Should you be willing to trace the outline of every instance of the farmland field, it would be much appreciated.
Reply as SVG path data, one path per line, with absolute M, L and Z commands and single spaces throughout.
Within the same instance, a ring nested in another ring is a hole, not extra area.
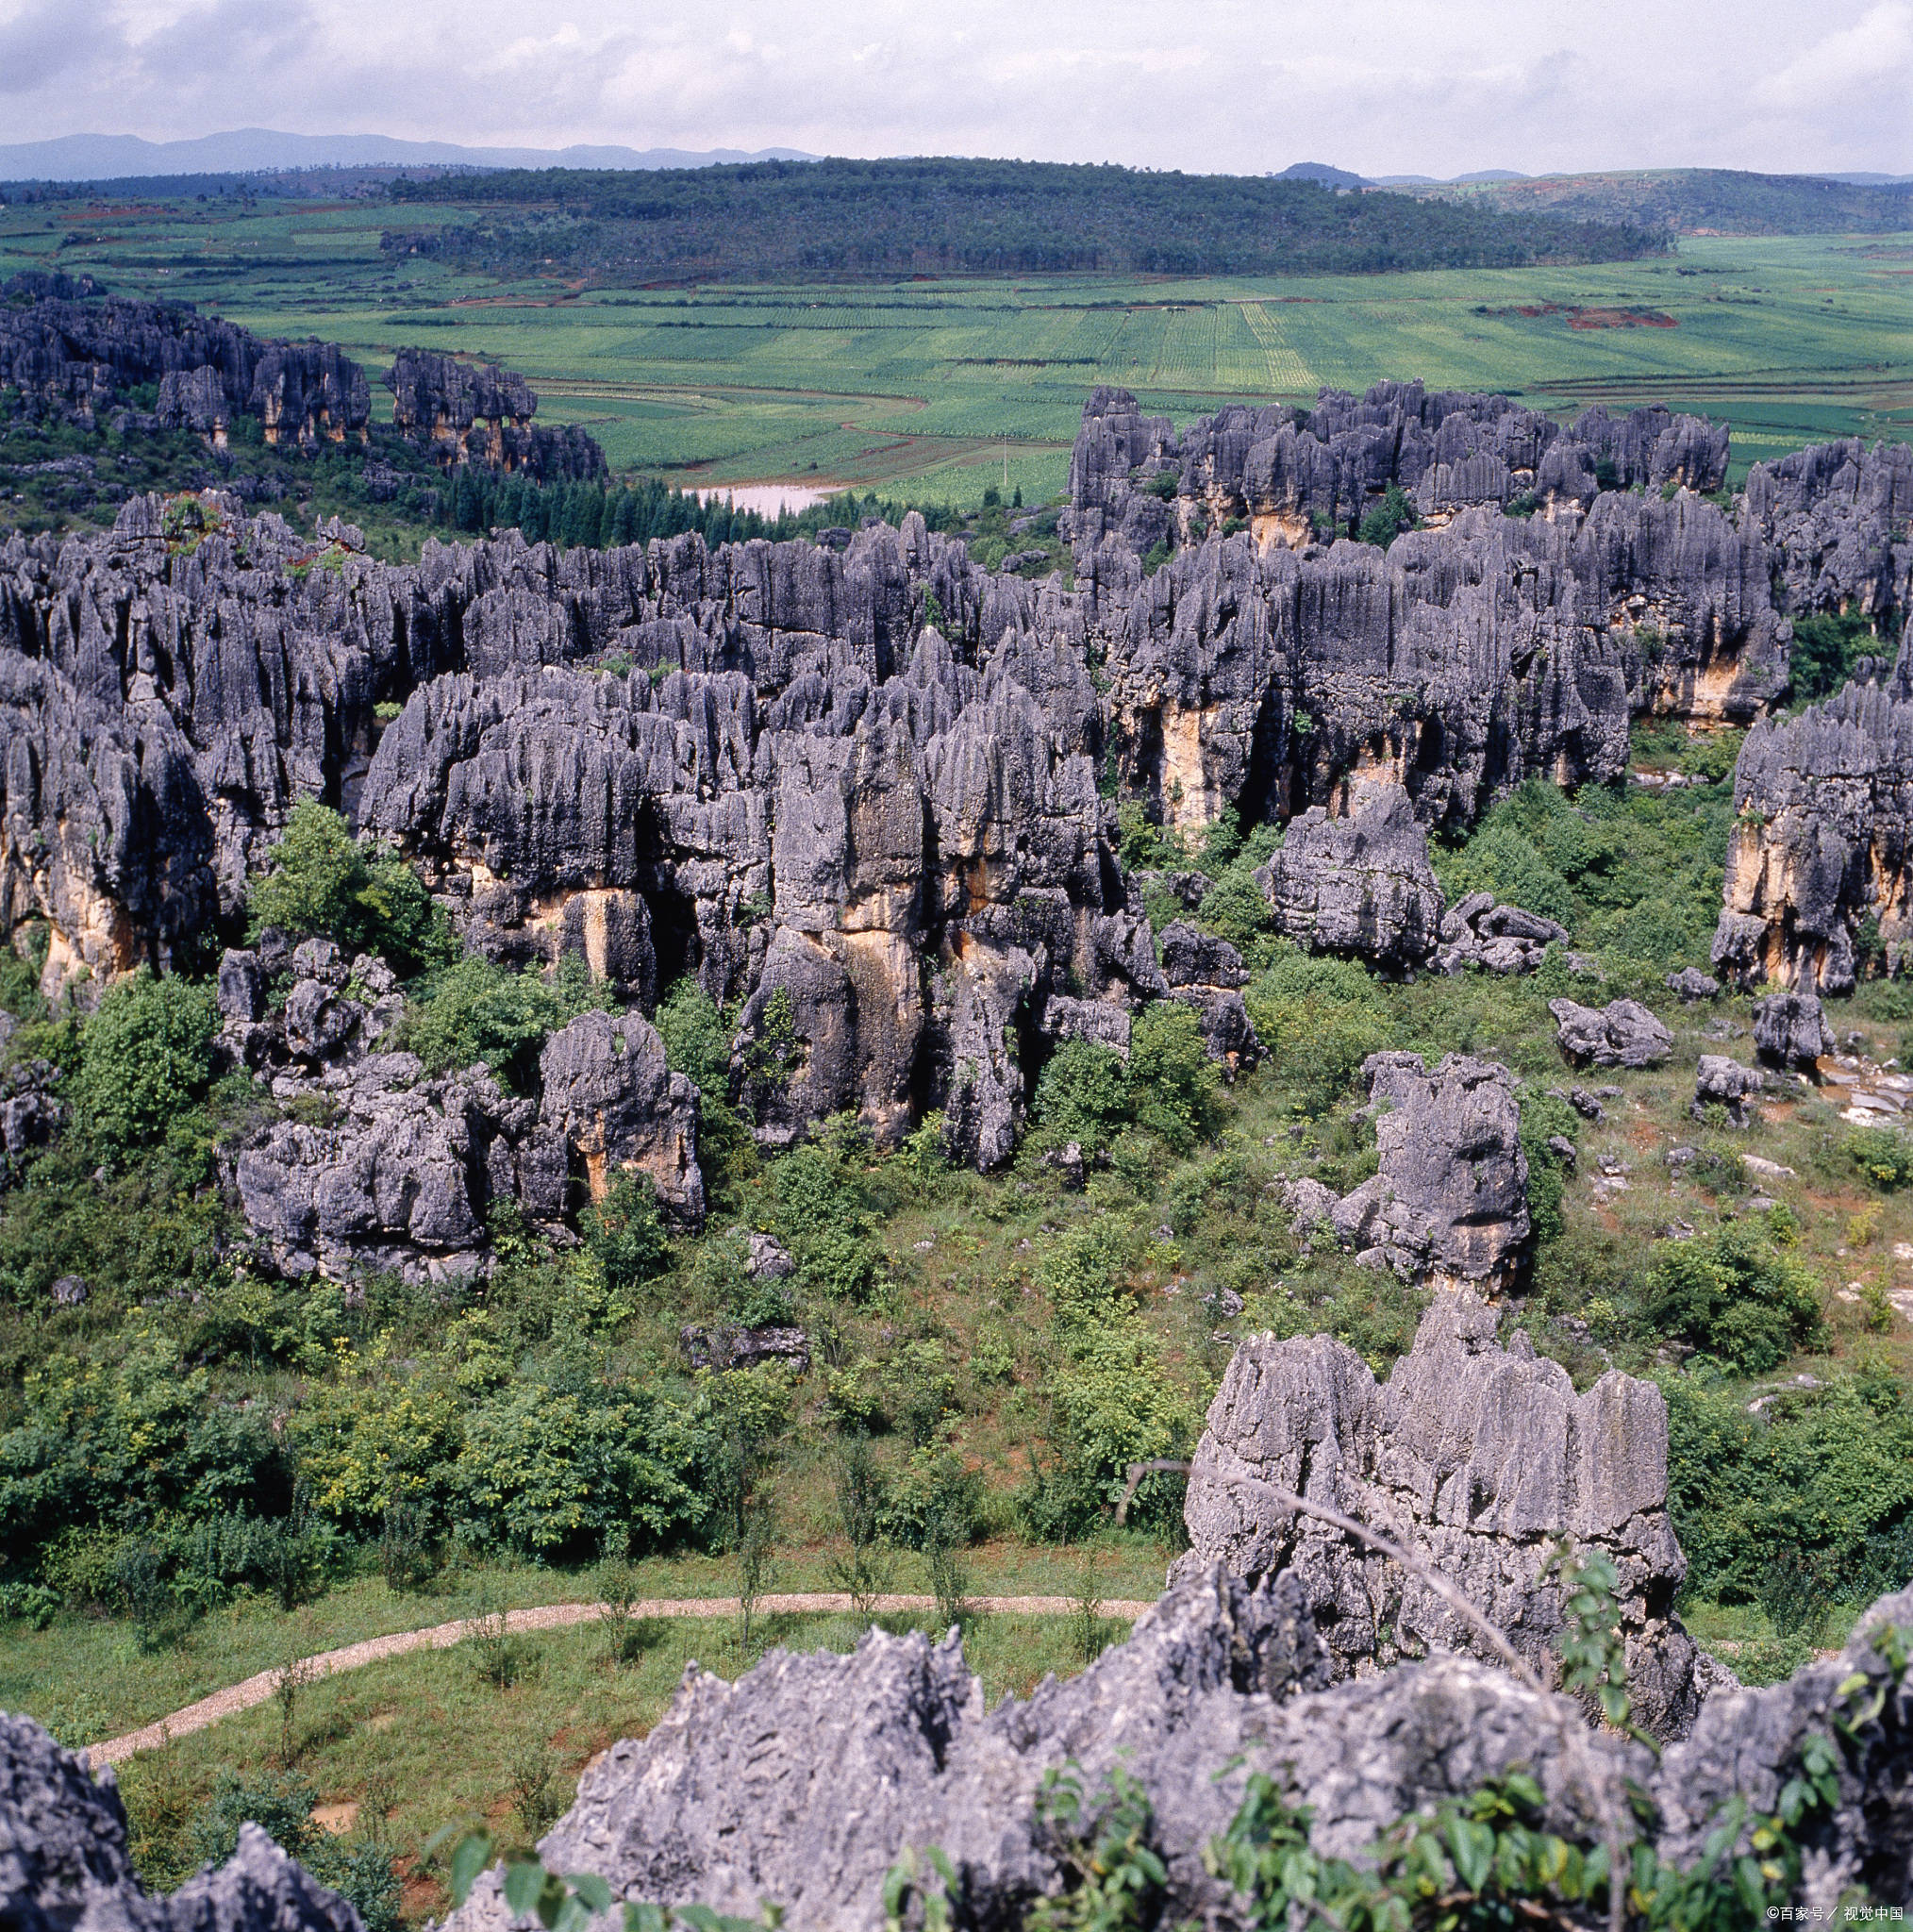
M 1504 389 L 1551 411 L 1664 400 L 1732 421 L 1737 466 L 1835 434 L 1906 435 L 1913 421 L 1913 237 L 1684 238 L 1674 258 L 1597 265 L 1377 275 L 1179 281 L 1065 276 L 905 281 L 866 285 L 591 288 L 458 275 L 431 260 L 382 258 L 378 240 L 395 211 L 374 204 L 152 205 L 112 208 L 38 205 L 0 209 L 0 275 L 30 263 L 97 273 L 112 290 L 189 298 L 267 334 L 313 334 L 341 341 L 375 372 L 403 342 L 494 357 L 535 380 L 544 421 L 589 423 L 618 470 L 662 474 L 689 486 L 772 479 L 865 485 L 921 500 L 973 500 L 985 473 L 1043 497 L 1059 489 L 1083 396 L 1098 382 L 1120 383 L 1181 420 L 1230 399 L 1309 400 L 1321 384 L 1358 389 L 1384 375 L 1420 376 L 1432 386 Z

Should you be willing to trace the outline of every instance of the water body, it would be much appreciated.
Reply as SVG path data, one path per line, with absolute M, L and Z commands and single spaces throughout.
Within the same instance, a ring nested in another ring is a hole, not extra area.
M 836 491 L 798 484 L 764 483 L 718 486 L 697 490 L 694 493 L 702 504 L 728 498 L 737 509 L 754 511 L 769 519 L 777 516 L 781 510 L 797 513 L 825 501 Z

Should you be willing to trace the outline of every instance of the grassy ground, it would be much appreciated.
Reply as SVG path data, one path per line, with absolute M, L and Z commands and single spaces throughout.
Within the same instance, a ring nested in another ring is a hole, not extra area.
M 775 1643 L 796 1650 L 852 1649 L 863 1626 L 849 1617 L 766 1618 L 746 1645 L 736 1621 L 657 1620 L 629 1632 L 623 1661 L 614 1658 L 606 1630 L 592 1626 L 512 1640 L 508 1657 L 467 1645 L 392 1659 L 296 1690 L 290 1723 L 277 1701 L 131 1761 L 121 1775 L 139 1862 L 152 1882 L 175 1882 L 191 1865 L 181 1829 L 208 1796 L 221 1771 L 293 1768 L 319 1790 L 321 1820 L 336 1830 L 378 1831 L 397 1856 L 409 1916 L 445 1908 L 438 1870 L 418 1859 L 418 1849 L 445 1824 L 483 1818 L 507 1843 L 534 1838 L 569 1804 L 579 1772 L 612 1741 L 647 1731 L 667 1707 L 690 1660 L 733 1677 Z M 1117 1632 L 1112 1624 L 982 1614 L 965 1631 L 966 1655 L 992 1705 L 1009 1690 L 1025 1695 L 1047 1672 L 1070 1675 Z M 933 1618 L 886 1617 L 885 1628 L 935 1631 Z
M 1605 966 L 1598 991 L 1555 962 L 1535 977 L 1381 980 L 1251 939 L 1249 1004 L 1270 1058 L 1223 1099 L 1212 1138 L 1183 1150 L 1136 1127 L 1114 1134 L 1110 1162 L 1075 1193 L 1042 1160 L 1043 1124 L 1007 1172 L 988 1178 L 846 1146 L 833 1156 L 843 1209 L 870 1215 L 866 1274 L 853 1291 L 800 1276 L 791 1311 L 811 1334 L 814 1367 L 781 1393 L 784 1428 L 763 1484 L 775 1500 L 776 1589 L 828 1587 L 843 1549 L 839 1485 L 846 1443 L 867 1440 L 895 1496 L 950 1458 L 976 1490 L 971 1591 L 1035 1594 L 1153 1595 L 1171 1543 L 1109 1528 L 1098 1505 L 1125 1457 L 1189 1447 L 1236 1341 L 1252 1333 L 1338 1335 L 1382 1374 L 1410 1341 L 1424 1297 L 1290 1227 L 1281 1181 L 1309 1173 L 1343 1192 L 1373 1170 L 1372 1132 L 1352 1109 L 1345 1077 L 1378 1047 L 1491 1055 L 1514 1069 L 1527 1108 L 1576 1145 L 1572 1171 L 1536 1166 L 1530 1187 L 1544 1235 L 1529 1291 L 1509 1312 L 1585 1388 L 1610 1367 L 1659 1377 L 1716 1435 L 1675 1443 L 1688 1466 L 1781 1485 L 1767 1502 L 1687 1489 L 1675 1523 L 1694 1552 L 1744 1503 L 1749 1565 L 1716 1547 L 1686 1609 L 1750 1681 L 1778 1676 L 1837 1638 L 1891 1561 L 1842 1524 L 1857 1510 L 1890 1527 L 1908 1515 L 1905 1390 L 1913 1374 L 1913 1189 L 1871 1178 L 1829 1091 L 1777 1082 L 1745 1132 L 1689 1118 L 1696 1060 L 1705 1050 L 1751 1058 L 1749 999 L 1679 1008 L 1659 981 L 1672 965 L 1704 962 L 1731 805 L 1731 745 L 1658 727 L 1637 741 L 1641 762 L 1712 774 L 1715 782 L 1664 793 L 1522 794 L 1440 864 L 1452 874 L 1523 881 L 1504 895 L 1562 915 Z M 319 1304 L 305 1289 L 249 1313 L 263 1357 L 220 1343 L 217 1295 L 117 1308 L 103 1283 L 79 1310 L 22 1299 L 0 1310 L 0 1347 L 18 1374 L 65 1349 L 106 1363 L 158 1331 L 211 1363 L 208 1401 L 262 1405 L 298 1437 L 300 1414 L 332 1410 L 366 1431 L 397 1408 L 441 1400 L 453 1423 L 559 1357 L 607 1386 L 690 1392 L 678 1330 L 725 1313 L 727 1228 L 768 1227 L 797 1242 L 786 1159 L 725 1172 L 710 1232 L 619 1311 L 574 1300 L 561 1266 L 505 1271 L 474 1309 L 371 1296 L 340 1335 L 294 1332 Z M 290 1753 L 335 1805 L 392 1789 L 400 1849 L 466 1810 L 502 1818 L 515 1773 L 548 1750 L 564 1778 L 611 1738 L 653 1722 L 689 1654 L 727 1674 L 745 1663 L 731 1628 L 671 1625 L 616 1673 L 590 1630 L 526 1640 L 527 1665 L 507 1690 L 481 1681 L 470 1648 L 383 1663 L 298 1693 Z M 589 1568 L 485 1561 L 448 1569 L 422 1594 L 388 1591 L 365 1545 L 322 1596 L 290 1614 L 244 1597 L 145 1647 L 125 1620 L 62 1607 L 45 1630 L 0 1624 L 0 1706 L 49 1718 L 75 1742 L 114 1734 L 295 1655 L 472 1612 L 484 1593 L 511 1606 L 594 1596 Z M 1665 1257 L 1744 1234 L 1802 1288 L 1799 1335 L 1756 1367 L 1698 1357 L 1656 1300 Z M 163 1874 L 220 1765 L 255 1772 L 288 1752 L 279 1712 L 268 1706 L 134 1764 L 127 1780 L 150 1870 Z M 1647 1000 L 1675 1036 L 1670 1063 L 1637 1073 L 1566 1068 L 1546 1002 L 1565 991 L 1596 1004 L 1623 991 Z M 1072 1619 L 987 1619 L 973 1633 L 973 1657 L 994 1696 L 1071 1659 Z M 1871 983 L 1831 1016 L 1875 1060 L 1907 1057 L 1913 1005 L 1904 985 Z M 681 1555 L 640 1563 L 641 1592 L 682 1597 L 733 1593 L 732 1558 Z M 1859 1566 L 1814 1571 L 1805 1615 L 1767 1592 L 1767 1568 L 1798 1543 Z M 1090 1476 L 1088 1514 L 1056 1514 L 1048 1483 L 1073 1467 Z M 780 1633 L 792 1644 L 848 1641 L 848 1624 L 821 1619 Z M 1549 1096 L 1575 1086 L 1607 1089 L 1598 1123 Z M 317 1504 L 336 1475 L 324 1436 L 308 1437 Z M 923 1557 L 900 1551 L 892 1588 L 923 1588 Z M 415 1913 L 439 1902 L 422 1879 L 409 1895 Z
M 0 1708 L 32 1714 L 73 1744 L 96 1741 L 151 1723 L 217 1690 L 286 1662 L 370 1638 L 440 1624 L 490 1609 L 595 1600 L 593 1572 L 495 1562 L 450 1568 L 423 1589 L 393 1591 L 374 1574 L 341 1580 L 315 1601 L 288 1614 L 270 1600 L 249 1593 L 195 1623 L 175 1641 L 148 1644 L 126 1620 L 107 1616 L 64 1619 L 42 1632 L 19 1623 L 0 1626 Z M 1046 1550 L 997 1540 L 969 1552 L 972 1594 L 1147 1600 L 1158 1594 L 1170 1551 L 1145 1539 L 1112 1536 L 1091 1544 Z M 631 1567 L 640 1595 L 660 1599 L 729 1597 L 739 1589 L 736 1563 L 726 1557 L 692 1555 L 640 1560 Z M 822 1543 L 777 1551 L 772 1591 L 838 1590 L 829 1569 L 836 1549 Z M 899 1552 L 890 1587 L 899 1592 L 931 1592 L 921 1557 Z
M 1907 237 L 1684 238 L 1677 260 L 1549 269 L 1199 282 L 1070 277 L 913 281 L 871 286 L 604 289 L 457 275 L 430 261 L 380 258 L 377 240 L 394 212 L 358 203 L 225 211 L 161 203 L 99 212 L 81 205 L 0 209 L 0 275 L 29 263 L 99 273 L 116 291 L 186 296 L 263 332 L 339 339 L 377 371 L 402 342 L 495 356 L 535 378 L 546 420 L 589 422 L 617 468 L 662 472 L 700 485 L 774 478 L 909 488 L 915 501 L 974 501 L 990 473 L 1040 501 L 1060 489 L 1083 396 L 1098 382 L 1121 383 L 1181 420 L 1234 398 L 1308 400 L 1322 383 L 1358 389 L 1384 375 L 1421 376 L 1432 386 L 1506 389 L 1552 409 L 1663 399 L 1732 419 L 1740 464 L 1833 434 L 1905 434 L 1913 417 L 1913 358 L 1904 324 Z

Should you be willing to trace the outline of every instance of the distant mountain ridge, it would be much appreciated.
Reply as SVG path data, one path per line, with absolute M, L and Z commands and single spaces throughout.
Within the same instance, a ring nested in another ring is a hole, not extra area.
M 624 146 L 574 145 L 560 149 L 467 146 L 444 142 L 410 141 L 379 135 L 303 135 L 246 127 L 189 140 L 158 142 L 128 135 L 77 134 L 42 142 L 0 144 L 0 179 L 14 181 L 82 181 L 202 174 L 241 174 L 308 167 L 402 166 L 468 166 L 477 168 L 577 168 L 641 171 L 773 159 L 802 160 L 814 158 L 793 149 L 690 151 L 663 148 L 638 150 Z

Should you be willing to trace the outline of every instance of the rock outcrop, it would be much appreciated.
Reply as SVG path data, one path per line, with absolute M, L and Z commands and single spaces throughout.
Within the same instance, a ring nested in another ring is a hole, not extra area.
M 1643 1068 L 1658 1064 L 1672 1055 L 1672 1034 L 1647 1008 L 1631 999 L 1617 999 L 1604 1008 L 1590 1008 L 1562 997 L 1547 1003 L 1557 1025 L 1557 1043 L 1565 1058 L 1575 1066 Z
M 1897 972 L 1913 963 L 1913 902 L 1909 902 L 1909 869 L 1913 869 L 1913 704 L 1876 687 L 1849 686 L 1838 696 L 1794 718 L 1756 724 L 1741 749 L 1735 775 L 1736 821 L 1725 867 L 1724 904 L 1713 944 L 1712 962 L 1724 978 L 1748 989 L 1771 980 L 1802 991 L 1839 995 L 1855 987 L 1862 932 L 1876 932 L 1884 964 Z
M 1400 1817 L 1521 1770 L 1537 1781 L 1550 1827 L 1596 1840 L 1600 1808 L 1622 1811 L 1628 1784 L 1649 1795 L 1661 1856 L 1690 1867 L 1736 1792 L 1771 1810 L 1812 1734 L 1826 1735 L 1844 1683 L 1877 1707 L 1862 1737 L 1837 1757 L 1833 1805 L 1814 1827 L 1798 1905 L 1832 1912 L 1847 1887 L 1895 1899 L 1913 1882 L 1903 1796 L 1913 1753 L 1913 1698 L 1874 1633 L 1913 1625 L 1913 1591 L 1877 1603 L 1842 1656 L 1764 1690 L 1719 1690 L 1658 1763 L 1639 1744 L 1589 1728 L 1584 1711 L 1468 1656 L 1449 1652 L 1322 1689 L 1321 1642 L 1290 1581 L 1249 1589 L 1215 1566 L 1193 1566 L 1120 1644 L 1073 1680 L 987 1710 L 956 1643 L 870 1631 L 851 1656 L 772 1654 L 734 1684 L 690 1667 L 671 1709 L 644 1740 L 618 1743 L 582 1778 L 575 1805 L 539 1846 L 548 1867 L 602 1874 L 617 1897 L 754 1914 L 770 1899 L 794 1932 L 876 1932 L 885 1924 L 884 1875 L 907 1856 L 932 1890 L 932 1846 L 949 1862 L 962 1904 L 955 1924 L 1010 1926 L 1069 1884 L 1059 1835 L 1040 1811 L 1044 1774 L 1069 1772 L 1093 1818 L 1106 1802 L 1105 1780 L 1120 1766 L 1148 1801 L 1144 1840 L 1165 1866 L 1164 1922 L 1233 1924 L 1241 1907 L 1207 1870 L 1202 1853 L 1226 1826 L 1255 1772 L 1312 1811 L 1311 1841 L 1324 1857 L 1356 1857 Z M 505 1932 L 512 1919 L 492 1872 L 448 1923 L 448 1932 Z
M 553 1034 L 542 1047 L 534 1094 L 511 1093 L 484 1064 L 430 1076 L 417 1056 L 389 1044 L 403 1029 L 406 1004 L 384 962 L 362 958 L 347 965 L 328 941 L 309 941 L 287 954 L 282 943 L 225 955 L 220 971 L 221 1044 L 230 1062 L 249 1068 L 287 1115 L 260 1127 L 234 1152 L 230 1175 L 263 1263 L 282 1274 L 347 1277 L 366 1270 L 391 1270 L 409 1280 L 452 1281 L 490 1269 L 489 1208 L 508 1200 L 562 1239 L 567 1214 L 587 1200 L 604 1198 L 624 1172 L 644 1176 L 669 1218 L 693 1228 L 702 1224 L 705 1194 L 696 1158 L 696 1088 L 667 1068 L 661 1039 L 640 1013 L 586 1013 Z
M 524 375 L 489 365 L 461 362 L 450 354 L 402 348 L 382 380 L 394 395 L 392 426 L 404 436 L 431 447 L 447 466 L 473 463 L 507 472 L 520 471 L 541 482 L 600 479 L 609 474 L 601 446 L 578 425 L 556 429 L 532 425 L 539 399 Z
M 1810 993 L 1784 993 L 1757 1001 L 1752 1008 L 1756 1057 L 1767 1065 L 1785 1071 L 1814 1072 L 1821 1056 L 1836 1052 L 1838 1043 L 1826 1022 L 1821 999 Z
M 1347 818 L 1332 818 L 1318 806 L 1290 822 L 1282 845 L 1256 875 L 1273 912 L 1276 930 L 1311 949 L 1356 955 L 1386 969 L 1402 970 L 1427 962 L 1435 951 L 1441 925 L 1442 897 L 1427 858 L 1426 838 L 1404 789 L 1389 783 L 1363 793 Z
M 91 281 L 61 276 L 7 284 L 29 298 L 24 303 L 0 301 L 0 387 L 13 387 L 39 405 L 89 425 L 125 403 L 125 391 L 144 384 L 157 386 L 157 426 L 195 430 L 224 447 L 232 424 L 241 413 L 258 417 L 267 441 L 310 447 L 322 441 L 366 438 L 371 395 L 363 373 L 332 343 L 264 341 L 230 322 L 201 317 L 191 306 L 104 297 Z
M 1357 1355 L 1330 1338 L 1247 1341 L 1231 1360 L 1192 1460 L 1185 1511 L 1191 1547 L 1174 1574 L 1216 1564 L 1249 1581 L 1284 1577 L 1297 1584 L 1339 1677 L 1439 1650 L 1480 1652 L 1481 1638 L 1421 1581 L 1339 1529 L 1282 1507 L 1268 1492 L 1270 1483 L 1356 1520 L 1431 1562 L 1531 1661 L 1544 1670 L 1561 1623 L 1559 1580 L 1546 1566 L 1563 1541 L 1608 1555 L 1617 1565 L 1630 1685 L 1639 1721 L 1661 1737 L 1685 1736 L 1699 1706 L 1694 1648 L 1672 1607 L 1687 1567 L 1667 1514 L 1667 1415 L 1655 1386 L 1611 1371 L 1584 1394 L 1518 1330 L 1505 1350 L 1495 1344 L 1495 1312 L 1465 1293 L 1438 1295 L 1408 1354 L 1381 1385 Z
M 1454 974 L 1472 967 L 1500 975 L 1523 974 L 1539 969 L 1549 944 L 1565 944 L 1571 935 L 1556 921 L 1510 906 L 1498 905 L 1492 893 L 1476 891 L 1445 910 L 1439 926 L 1440 940 L 1435 961 L 1443 974 Z
M 1519 1140 L 1519 1108 L 1505 1067 L 1464 1056 L 1448 1056 L 1431 1073 L 1416 1054 L 1386 1053 L 1371 1056 L 1362 1068 L 1378 1149 L 1378 1172 L 1340 1199 L 1312 1178 L 1290 1182 L 1287 1196 L 1295 1232 L 1306 1236 L 1324 1224 L 1367 1265 L 1390 1267 L 1405 1277 L 1443 1283 L 1471 1282 L 1490 1292 L 1516 1285 L 1525 1263 L 1530 1226 L 1526 1199 L 1527 1163 Z
M 0 1924 L 23 1932 L 56 1932 L 82 1925 L 93 1932 L 363 1932 L 358 1913 L 345 1901 L 319 1886 L 255 1824 L 241 1824 L 236 1853 L 224 1867 L 203 1869 L 168 1899 L 148 1894 L 135 1870 L 128 1847 L 126 1815 L 110 1774 L 96 1781 L 79 1755 L 62 1749 L 31 1719 L 0 1713 Z
M 426 548 L 416 567 L 379 564 L 340 529 L 323 549 L 224 498 L 129 502 L 110 536 L 0 543 L 0 924 L 51 924 L 46 988 L 210 956 L 295 800 L 321 797 L 421 868 L 468 945 L 513 967 L 575 956 L 643 1009 L 685 973 L 742 1015 L 731 1083 L 767 1145 L 789 1144 L 822 1116 L 854 1107 L 886 1145 L 940 1108 L 956 1157 L 992 1166 L 1012 1150 L 1044 1053 L 1073 1037 L 1124 1047 L 1140 1003 L 1172 995 L 1200 1008 L 1212 1052 L 1234 1069 L 1256 1049 L 1222 956 L 1159 960 L 1115 836 L 1124 808 L 1191 834 L 1224 811 L 1289 827 L 1263 877 L 1280 930 L 1399 973 L 1438 961 L 1518 971 L 1560 939 L 1554 924 L 1511 907 L 1457 907 L 1447 937 L 1424 832 L 1463 826 L 1525 776 L 1609 779 L 1625 770 L 1629 718 L 1653 707 L 1738 719 L 1786 685 L 1786 639 L 1765 537 L 1680 484 L 1711 474 L 1714 441 L 1672 419 L 1585 422 L 1564 437 L 1501 400 L 1391 389 L 1257 422 L 1226 414 L 1178 440 L 1109 394 L 1092 401 L 1077 453 L 1076 588 L 988 572 L 917 518 L 810 542 L 707 547 L 695 536 L 604 552 L 504 541 Z M 1880 688 L 1750 737 L 1720 958 L 1742 979 L 1806 957 L 1827 986 L 1876 921 L 1888 958 L 1904 943 L 1905 703 Z M 1254 531 L 1188 540 L 1152 575 L 1122 536 L 1138 503 L 1250 485 L 1252 450 L 1273 438 L 1310 505 L 1391 480 L 1415 489 L 1492 455 L 1537 501 L 1561 474 L 1549 513 L 1510 517 L 1484 499 L 1390 545 L 1258 542 Z M 526 399 L 507 375 L 414 356 L 398 384 L 418 434 L 523 428 Z M 1565 450 L 1617 476 L 1672 490 L 1569 487 Z M 1839 523 L 1838 468 L 1788 486 Z M 221 368 L 210 335 L 173 350 L 165 375 Z M 99 304 L 45 290 L 14 315 Z M 1760 794 L 1799 793 L 1761 821 Z
M 1728 1125 L 1746 1129 L 1754 1122 L 1753 1098 L 1765 1085 L 1759 1070 L 1749 1068 L 1724 1056 L 1702 1055 L 1698 1061 L 1695 1097 L 1688 1111 L 1695 1120 L 1705 1120 L 1707 1108 L 1718 1106 L 1725 1110 Z

